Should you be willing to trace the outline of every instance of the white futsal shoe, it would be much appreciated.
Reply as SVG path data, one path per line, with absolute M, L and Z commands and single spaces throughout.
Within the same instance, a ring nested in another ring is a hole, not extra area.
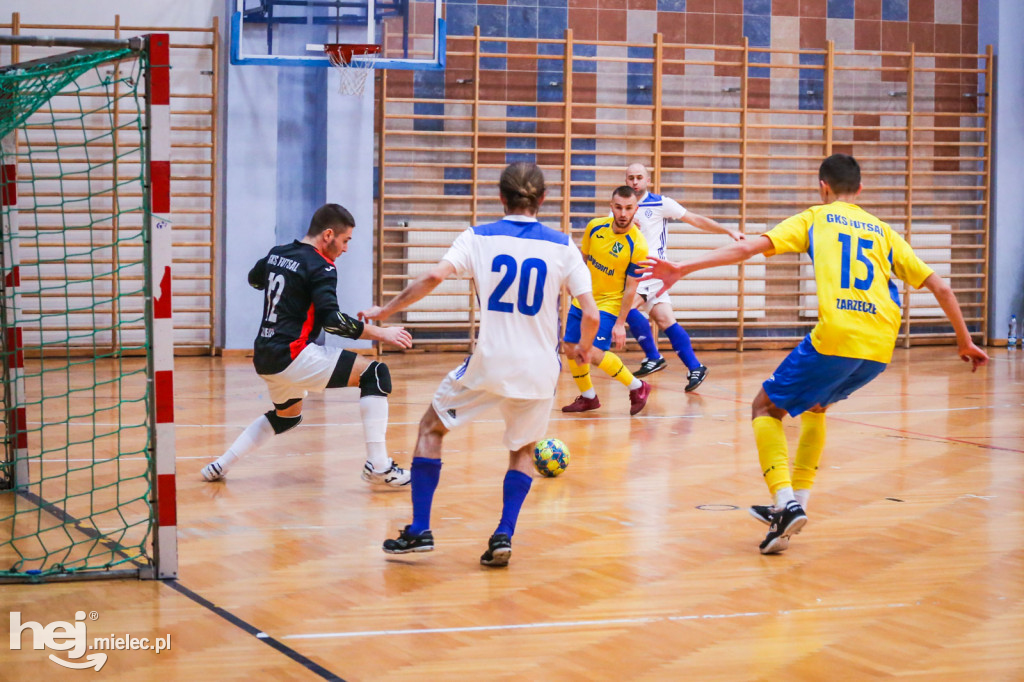
M 377 472 L 368 461 L 364 464 L 361 476 L 361 479 L 371 484 L 381 484 L 397 488 L 408 486 L 411 481 L 411 476 L 410 471 L 397 466 L 392 459 L 389 459 L 390 466 L 384 472 Z
M 221 480 L 226 476 L 227 470 L 221 465 L 215 461 L 207 465 L 201 470 L 201 474 L 207 482 L 212 482 Z

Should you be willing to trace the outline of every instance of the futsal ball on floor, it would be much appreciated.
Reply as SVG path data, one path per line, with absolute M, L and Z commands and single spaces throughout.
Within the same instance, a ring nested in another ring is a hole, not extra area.
M 556 477 L 565 471 L 569 464 L 570 456 L 568 447 L 560 439 L 546 439 L 537 443 L 535 447 L 534 463 L 537 470 L 543 477 Z

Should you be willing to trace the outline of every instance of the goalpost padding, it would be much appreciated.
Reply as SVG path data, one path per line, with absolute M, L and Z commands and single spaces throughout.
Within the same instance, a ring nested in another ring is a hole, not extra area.
M 148 577 L 175 577 L 177 569 L 173 434 L 173 328 L 171 320 L 170 162 L 169 41 L 166 33 L 130 41 L 103 41 L 0 37 L 0 43 L 84 46 L 88 49 L 0 68 L 0 135 L 2 145 L 2 308 L 6 463 L 0 466 L 0 479 L 10 490 L 0 493 L 0 579 L 59 579 L 133 574 Z

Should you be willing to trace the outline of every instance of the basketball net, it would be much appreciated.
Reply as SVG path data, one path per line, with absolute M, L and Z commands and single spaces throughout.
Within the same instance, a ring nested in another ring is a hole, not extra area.
M 359 96 L 363 93 L 367 79 L 374 69 L 374 65 L 381 49 L 379 45 L 373 44 L 328 44 L 323 47 L 332 66 L 339 72 L 340 80 L 339 93 L 346 95 Z

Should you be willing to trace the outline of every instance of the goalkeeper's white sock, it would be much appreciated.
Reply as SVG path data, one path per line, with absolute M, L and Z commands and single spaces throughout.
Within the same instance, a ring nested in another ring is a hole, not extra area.
M 219 457 L 216 461 L 224 474 L 240 458 L 247 455 L 256 450 L 272 438 L 275 434 L 273 428 L 265 415 L 261 415 L 248 426 L 223 455 Z
M 367 460 L 376 473 L 384 473 L 391 465 L 391 459 L 387 453 L 385 441 L 389 410 L 387 397 L 370 395 L 361 397 L 359 402 L 366 446 Z

